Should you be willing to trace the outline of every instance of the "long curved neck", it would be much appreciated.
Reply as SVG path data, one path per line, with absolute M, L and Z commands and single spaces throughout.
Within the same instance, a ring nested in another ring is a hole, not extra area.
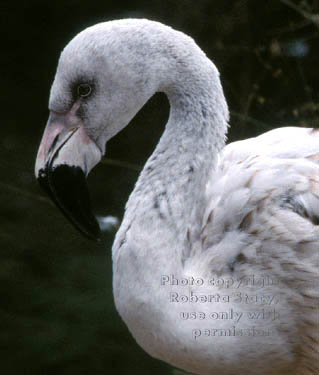
M 114 245 L 115 250 L 126 237 L 126 231 L 135 226 L 130 235 L 133 248 L 138 248 L 139 254 L 149 252 L 171 255 L 175 252 L 178 260 L 186 257 L 191 250 L 189 236 L 196 236 L 200 227 L 202 215 L 205 208 L 205 189 L 207 181 L 211 178 L 217 154 L 224 145 L 228 116 L 227 108 L 217 71 L 214 65 L 205 57 L 206 70 L 197 72 L 195 67 L 191 75 L 187 71 L 187 76 L 180 73 L 174 83 L 163 89 L 167 95 L 171 106 L 169 119 L 164 132 L 154 152 L 147 162 L 127 203 L 125 216 Z

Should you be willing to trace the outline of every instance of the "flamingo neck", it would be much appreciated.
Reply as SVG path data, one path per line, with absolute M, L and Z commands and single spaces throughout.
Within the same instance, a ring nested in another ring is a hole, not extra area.
M 198 235 L 205 206 L 205 190 L 208 179 L 212 176 L 217 155 L 224 145 L 227 127 L 228 111 L 217 71 L 214 65 L 205 57 L 208 62 L 205 73 L 202 69 L 199 75 L 195 70 L 192 75 L 182 76 L 177 82 L 162 89 L 167 94 L 170 104 L 170 116 L 164 132 L 154 152 L 147 162 L 127 203 L 125 215 L 114 245 L 114 250 L 127 240 L 126 235 L 128 229 L 132 229 L 130 235 L 132 247 L 137 247 L 143 251 L 152 253 L 171 254 L 176 247 L 176 263 L 191 252 L 192 239 Z

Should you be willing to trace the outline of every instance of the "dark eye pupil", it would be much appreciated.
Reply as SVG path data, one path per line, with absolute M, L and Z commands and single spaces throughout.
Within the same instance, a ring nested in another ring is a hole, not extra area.
M 90 85 L 88 84 L 80 84 L 78 87 L 78 95 L 82 97 L 86 97 L 90 95 L 91 91 L 92 90 Z

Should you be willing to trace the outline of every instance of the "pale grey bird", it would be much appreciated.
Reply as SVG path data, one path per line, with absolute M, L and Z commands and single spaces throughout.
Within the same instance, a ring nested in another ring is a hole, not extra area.
M 147 162 L 127 203 L 124 218 L 113 244 L 113 287 L 116 307 L 136 341 L 151 355 L 187 371 L 201 375 L 277 375 L 292 374 L 313 375 L 319 373 L 318 349 L 319 345 L 318 310 L 319 185 L 319 132 L 314 129 L 288 127 L 273 130 L 256 138 L 225 145 L 225 136 L 228 124 L 228 111 L 217 69 L 190 37 L 159 23 L 140 19 L 128 19 L 98 24 L 81 32 L 62 50 L 49 101 L 50 116 L 38 153 L 35 172 L 41 184 L 62 211 L 82 233 L 91 238 L 99 237 L 99 227 L 90 207 L 85 177 L 104 155 L 106 142 L 124 128 L 155 92 L 164 92 L 170 101 L 170 116 L 164 132 L 155 150 Z

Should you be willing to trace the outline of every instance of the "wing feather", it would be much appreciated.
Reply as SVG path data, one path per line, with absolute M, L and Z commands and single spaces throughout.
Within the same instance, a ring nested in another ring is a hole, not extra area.
M 207 267 L 205 272 L 214 272 L 214 267 L 225 270 L 240 254 L 244 254 L 252 240 L 259 242 L 274 241 L 279 245 L 289 243 L 295 250 L 300 242 L 319 241 L 319 131 L 315 129 L 288 127 L 273 130 L 255 138 L 232 143 L 226 146 L 219 158 L 218 165 L 207 186 L 207 206 L 203 219 L 201 237 L 201 243 L 195 247 L 190 264 L 194 262 L 202 267 Z M 245 257 L 253 261 L 255 255 Z M 205 252 L 205 261 L 199 260 Z

